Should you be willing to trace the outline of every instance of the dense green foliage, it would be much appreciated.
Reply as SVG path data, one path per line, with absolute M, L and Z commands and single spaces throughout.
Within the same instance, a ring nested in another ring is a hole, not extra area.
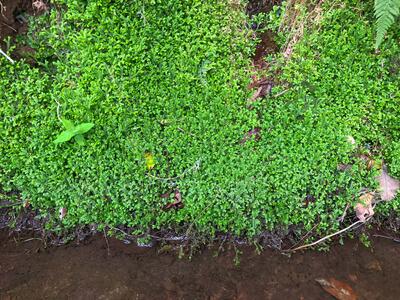
M 347 203 L 353 203 L 363 188 L 375 189 L 375 170 L 369 170 L 354 156 L 358 152 L 379 147 L 376 157 L 385 154 L 395 175 L 400 176 L 399 101 L 399 48 L 392 38 L 377 56 L 370 44 L 373 34 L 371 13 L 359 17 L 359 1 L 329 10 L 317 31 L 311 29 L 296 46 L 292 59 L 282 70 L 280 79 L 290 90 L 282 96 L 259 101 L 251 111 L 247 106 L 251 43 L 242 11 L 227 1 L 176 0 L 172 1 L 111 1 L 64 1 L 69 8 L 56 11 L 35 21 L 29 36 L 31 46 L 36 49 L 34 67 L 22 61 L 14 66 L 0 58 L 0 153 L 0 182 L 3 190 L 17 190 L 44 214 L 56 215 L 60 207 L 69 209 L 62 223 L 66 226 L 91 223 L 132 226 L 140 233 L 152 228 L 176 229 L 185 224 L 208 235 L 220 231 L 251 235 L 278 225 L 303 225 L 308 229 L 318 221 L 320 232 L 333 230 Z M 71 124 L 94 123 L 93 129 L 85 133 L 85 145 L 71 141 L 58 144 L 52 143 L 64 128 L 57 115 L 58 101 L 61 119 L 71 120 Z M 180 192 L 184 208 L 161 209 L 173 200 L 175 190 Z M 260 128 L 260 141 L 253 138 L 241 144 L 244 134 L 255 127 Z M 353 165 L 347 171 L 338 170 L 338 164 Z M 348 136 L 354 136 L 356 145 L 349 143 Z M 171 192 L 170 200 L 159 196 Z
M 375 47 L 378 48 L 382 42 L 384 37 L 390 26 L 394 23 L 396 18 L 400 16 L 400 0 L 375 0 L 375 15 L 377 19 L 376 26 L 377 24 L 377 31 L 376 42 Z

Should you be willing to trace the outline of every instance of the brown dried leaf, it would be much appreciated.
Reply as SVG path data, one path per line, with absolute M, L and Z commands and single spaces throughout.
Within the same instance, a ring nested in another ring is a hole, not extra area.
M 252 81 L 248 86 L 247 88 L 251 90 L 252 89 L 256 87 L 258 87 L 264 85 L 268 83 L 268 79 L 267 78 L 263 77 L 260 79 L 259 80 L 256 76 L 252 76 Z
M 320 284 L 323 289 L 338 300 L 357 300 L 357 296 L 351 286 L 346 283 L 340 281 L 333 278 L 331 278 L 327 280 L 323 278 L 319 278 L 315 280 Z
M 356 155 L 357 157 L 365 162 L 367 169 L 367 170 L 371 170 L 375 165 L 376 167 L 376 163 L 375 161 L 369 153 L 368 154 L 364 154 L 363 153 Z
M 59 216 L 60 220 L 63 220 L 64 218 L 67 214 L 67 209 L 63 207 L 59 209 Z
M 167 198 L 165 199 L 169 198 L 172 191 L 169 191 L 160 195 L 161 198 Z
M 252 96 L 249 101 L 251 102 L 255 102 L 257 99 L 258 98 L 261 96 L 261 91 L 262 93 L 263 88 L 261 85 L 257 90 Z
M 248 131 L 240 142 L 242 144 L 249 140 L 254 136 L 255 137 L 255 141 L 259 141 L 261 137 L 260 131 L 261 133 L 261 128 L 259 127 L 255 127 L 255 128 Z
M 348 170 L 352 168 L 352 165 L 348 164 L 340 164 L 337 166 L 337 170 L 341 171 L 343 172 Z
M 384 164 L 382 167 L 381 175 L 377 177 L 380 187 L 381 192 L 380 190 L 381 199 L 385 201 L 389 201 L 394 199 L 398 190 L 400 187 L 400 181 L 391 177 L 387 172 L 387 168 Z
M 163 207 L 163 210 L 168 210 L 172 208 L 180 209 L 184 207 L 184 205 L 182 201 L 182 196 L 179 190 L 177 188 L 174 192 L 174 202 L 170 203 L 169 203 Z
M 175 190 L 174 196 L 176 204 L 177 203 L 181 203 L 182 201 L 182 196 L 179 190 L 177 190 L 179 189 Z
M 356 205 L 355 208 L 356 215 L 359 220 L 363 222 L 365 222 L 367 218 L 368 218 L 374 215 L 374 211 L 372 205 L 373 200 L 374 196 L 374 193 L 370 192 L 363 195 L 359 197 L 359 201 Z
M 44 12 L 49 10 L 49 8 L 47 4 L 42 0 L 36 0 L 32 2 L 32 7 L 36 10 L 34 11 L 40 12 Z

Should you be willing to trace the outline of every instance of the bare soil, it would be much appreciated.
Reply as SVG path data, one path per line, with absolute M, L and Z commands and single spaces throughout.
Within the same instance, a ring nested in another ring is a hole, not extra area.
M 241 247 L 240 265 L 235 265 L 235 250 L 226 248 L 215 257 L 218 247 L 204 250 L 201 254 L 195 255 L 191 261 L 186 258 L 179 259 L 177 251 L 168 251 L 168 248 L 140 248 L 132 244 L 127 245 L 118 240 L 110 238 L 106 241 L 104 237 L 99 235 L 90 239 L 83 245 L 78 246 L 74 243 L 64 246 L 45 249 L 40 240 L 30 240 L 26 237 L 9 236 L 8 230 L 2 229 L 0 233 L 0 299 L 245 299 L 334 299 L 319 286 L 315 279 L 320 278 L 334 278 L 351 286 L 359 299 L 398 299 L 400 288 L 398 281 L 400 274 L 400 244 L 388 239 L 380 238 L 372 238 L 372 248 L 367 248 L 355 240 L 347 240 L 343 246 L 334 245 L 328 253 L 313 251 L 293 254 L 292 258 L 275 251 L 267 249 L 259 255 L 254 251 L 254 247 Z
M 35 14 L 34 8 L 32 5 L 32 0 L 0 0 L 0 41 L 3 41 L 5 37 L 9 36 L 14 37 L 19 34 L 24 34 L 27 30 L 27 23 L 24 16 L 25 13 L 31 15 Z

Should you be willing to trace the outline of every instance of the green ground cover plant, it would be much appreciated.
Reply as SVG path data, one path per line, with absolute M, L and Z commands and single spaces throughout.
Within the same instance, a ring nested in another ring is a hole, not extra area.
M 125 1 L 76 1 L 55 1 L 55 8 L 45 15 L 32 21 L 27 43 L 36 50 L 31 64 L 23 60 L 13 65 L 0 57 L 0 185 L 4 192 L 15 190 L 44 216 L 52 216 L 49 226 L 70 228 L 81 224 L 124 225 L 134 228 L 134 233 L 141 234 L 153 229 L 190 230 L 212 236 L 219 232 L 252 237 L 265 230 L 294 225 L 307 231 L 315 226 L 318 233 L 332 232 L 340 226 L 338 220 L 348 204 L 354 205 L 363 190 L 376 190 L 375 176 L 379 173 L 379 165 L 368 169 L 358 154 L 369 153 L 377 160 L 385 159 L 393 176 L 400 176 L 399 87 L 400 54 L 398 27 L 394 26 L 387 33 L 393 37 L 382 43 L 379 55 L 374 52 L 374 7 L 364 5 L 362 1 L 349 1 L 324 7 L 324 14 L 317 26 L 307 29 L 293 50 L 292 58 L 287 62 L 279 54 L 267 58 L 280 70 L 277 80 L 282 84 L 271 92 L 288 91 L 278 97 L 268 97 L 248 108 L 251 56 L 255 46 L 242 5 L 232 1 L 167 0 Z M 395 200 L 384 206 L 382 213 L 398 212 L 399 202 Z M 63 128 L 67 132 L 61 143 L 54 143 Z M 91 124 L 77 131 L 73 124 Z M 61 221 L 58 216 L 59 209 L 66 209 Z M 340 165 L 349 166 L 342 171 Z

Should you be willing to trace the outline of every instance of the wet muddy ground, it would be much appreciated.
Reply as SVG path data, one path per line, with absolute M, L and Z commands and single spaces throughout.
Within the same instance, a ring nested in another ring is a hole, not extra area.
M 35 11 L 31 0 L 0 0 L 0 42 L 7 36 L 14 37 L 19 34 L 24 34 L 27 30 L 27 15 L 34 15 Z M 5 41 L 3 45 L 6 45 Z
M 179 259 L 177 252 L 159 252 L 160 248 L 140 248 L 109 238 L 107 243 L 102 235 L 90 239 L 83 245 L 77 245 L 73 242 L 66 246 L 44 249 L 41 241 L 12 236 L 4 229 L 0 233 L 0 299 L 245 299 L 334 299 L 314 280 L 318 278 L 333 278 L 349 285 L 360 299 L 397 299 L 400 292 L 400 243 L 384 238 L 372 238 L 372 248 L 367 248 L 355 240 L 347 240 L 343 246 L 334 245 L 329 252 L 308 251 L 294 254 L 290 257 L 268 249 L 259 255 L 254 251 L 254 247 L 243 247 L 239 265 L 234 265 L 235 251 L 226 249 L 215 257 L 217 248 L 205 250 L 193 257 L 191 261 L 186 258 Z

